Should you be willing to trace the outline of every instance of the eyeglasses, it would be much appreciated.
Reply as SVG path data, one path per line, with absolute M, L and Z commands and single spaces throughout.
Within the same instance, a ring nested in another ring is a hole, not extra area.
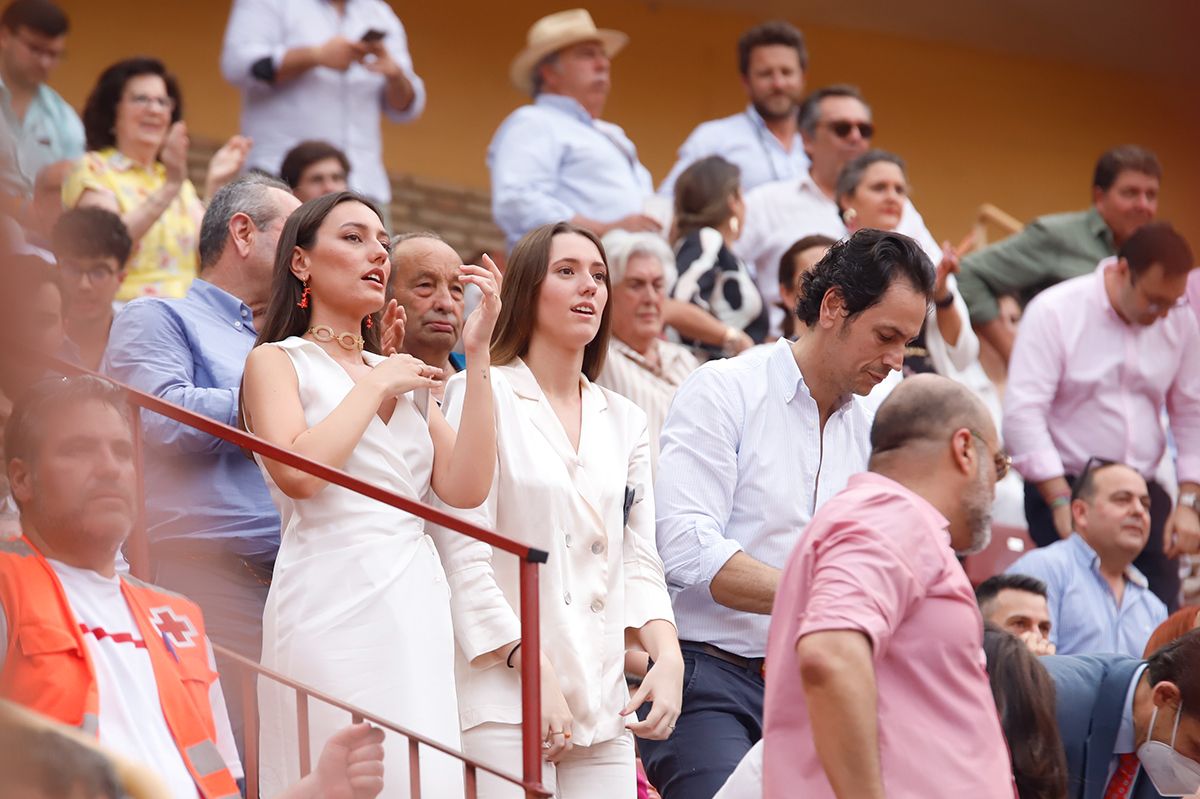
M 998 449 L 995 453 L 991 453 L 994 464 L 997 483 L 1001 481 L 1006 477 L 1012 464 L 1012 457 L 1002 449 Z M 981 434 L 974 430 L 970 430 L 971 435 L 978 439 L 990 453 L 990 447 L 987 441 Z
M 65 57 L 65 50 L 61 49 L 51 49 L 32 42 L 22 36 L 16 37 L 29 52 L 35 57 L 52 63 L 56 63 Z
M 862 139 L 872 139 L 875 129 L 873 123 L 867 122 L 862 122 L 856 123 L 843 120 L 826 122 L 825 125 L 839 138 L 847 138 L 856 127 Z
M 1170 303 L 1151 302 L 1146 305 L 1148 313 L 1156 314 L 1185 307 L 1189 304 L 1187 296 L 1183 296 Z
M 1086 462 L 1082 470 L 1072 486 L 1071 499 L 1073 501 L 1078 498 L 1082 489 L 1090 483 L 1093 473 L 1098 470 L 1110 466 L 1115 465 L 1120 462 L 1115 460 L 1096 456 L 1091 456 Z
M 76 280 L 86 277 L 91 283 L 95 284 L 112 278 L 116 273 L 108 267 L 100 265 L 89 267 L 77 264 L 68 260 L 62 260 L 60 264 L 63 276 Z
M 173 112 L 176 106 L 175 100 L 170 97 L 162 97 L 139 94 L 134 94 L 125 99 L 131 104 L 143 108 L 149 108 L 154 107 L 165 111 L 169 113 Z

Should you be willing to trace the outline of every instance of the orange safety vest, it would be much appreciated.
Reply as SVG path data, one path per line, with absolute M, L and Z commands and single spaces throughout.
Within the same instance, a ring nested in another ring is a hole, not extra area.
M 23 537 L 0 537 L 0 605 L 7 622 L 6 654 L 0 674 L 0 695 L 61 722 L 95 734 L 98 730 L 99 697 L 93 665 L 77 619 L 73 614 L 58 576 L 34 546 Z M 208 690 L 217 677 L 209 665 L 202 615 L 199 607 L 186 598 L 124 575 L 120 587 L 149 654 L 163 714 L 178 750 L 203 799 L 240 798 L 239 788 L 216 746 L 216 731 Z

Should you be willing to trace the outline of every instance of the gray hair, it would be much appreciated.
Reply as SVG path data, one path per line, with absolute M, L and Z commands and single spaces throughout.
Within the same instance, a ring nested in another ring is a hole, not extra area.
M 626 268 L 629 260 L 636 255 L 647 255 L 658 259 L 662 265 L 665 291 L 669 294 L 678 276 L 674 254 L 664 239 L 657 234 L 646 232 L 630 232 L 618 229 L 608 232 L 601 240 L 608 259 L 608 265 L 611 285 L 616 286 L 624 280 Z
M 251 172 L 232 181 L 216 192 L 205 211 L 201 225 L 199 239 L 199 254 L 201 271 L 212 266 L 222 255 L 229 236 L 229 224 L 234 214 L 245 213 L 258 230 L 263 230 L 278 217 L 278 206 L 271 200 L 269 188 L 291 193 L 289 187 L 276 177 L 258 172 Z
M 543 92 L 543 81 L 541 70 L 543 66 L 549 66 L 557 63 L 559 57 L 560 51 L 555 51 L 545 56 L 533 66 L 531 74 L 531 96 L 535 98 Z
M 865 101 L 858 87 L 846 84 L 834 84 L 817 90 L 809 94 L 799 108 L 798 129 L 805 138 L 811 139 L 820 121 L 820 105 L 823 100 L 830 97 L 848 97 L 860 101 L 870 115 L 870 107 Z
M 840 205 L 843 198 L 853 196 L 862 181 L 866 171 L 873 165 L 877 163 L 890 163 L 896 165 L 902 172 L 906 174 L 905 162 L 898 155 L 879 149 L 871 149 L 853 159 L 844 166 L 837 178 L 835 190 L 835 197 Z

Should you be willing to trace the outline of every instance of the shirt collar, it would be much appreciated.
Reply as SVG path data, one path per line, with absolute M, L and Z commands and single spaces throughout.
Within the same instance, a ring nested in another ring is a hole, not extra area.
M 1128 688 L 1117 734 L 1114 744 L 1113 753 L 1117 755 L 1135 752 L 1139 743 L 1135 740 L 1135 733 L 1133 715 L 1133 705 L 1137 687 L 1147 666 L 1143 663 L 1135 672 Z
M 507 376 L 516 394 L 524 399 L 539 401 L 544 394 L 534 375 L 522 358 L 518 358 L 510 363 L 504 365 L 507 369 Z M 581 396 L 585 404 L 594 402 L 599 410 L 607 409 L 607 400 L 603 392 L 590 381 L 581 372 L 580 376 L 581 386 Z
M 1088 231 L 1094 236 L 1102 240 L 1110 251 L 1115 251 L 1115 246 L 1111 230 L 1097 209 L 1093 206 L 1086 211 L 1085 222 Z
M 157 161 L 150 167 L 146 167 L 134 161 L 114 147 L 109 147 L 100 151 L 100 155 L 104 158 L 110 168 L 119 172 L 139 170 L 155 173 L 165 173 L 165 167 L 162 163 Z
M 230 320 L 241 321 L 249 330 L 254 331 L 253 314 L 247 305 L 235 296 L 201 278 L 194 278 L 188 292 L 188 296 L 194 298 L 213 309 L 222 316 Z
M 804 376 L 795 360 L 791 347 L 792 341 L 786 338 L 781 338 L 772 345 L 776 348 L 770 355 L 768 361 L 771 373 L 779 378 L 784 403 L 791 403 L 798 393 L 811 398 L 811 391 L 807 385 Z M 831 416 L 843 414 L 853 406 L 853 395 L 846 395 Z
M 659 358 L 659 367 L 653 367 L 643 355 L 613 335 L 610 339 L 610 348 L 618 354 L 632 361 L 640 367 L 656 375 L 662 372 L 665 365 L 662 360 L 664 355 L 663 348 L 659 347 L 656 339 L 651 345 L 658 350 Z
M 552 109 L 577 119 L 590 127 L 594 120 L 584 107 L 573 97 L 542 92 L 534 100 L 535 105 Z
M 1073 532 L 1067 540 L 1067 546 L 1071 547 L 1077 562 L 1099 574 L 1099 557 L 1091 546 L 1077 532 Z M 1126 568 L 1124 575 L 1128 583 L 1139 588 L 1146 589 L 1148 585 L 1147 578 L 1132 564 Z
M 949 529 L 949 522 L 944 515 L 925 498 L 903 485 L 881 474 L 869 471 L 852 475 L 847 482 L 847 489 L 865 485 L 903 495 L 912 501 L 930 526 L 938 531 L 946 544 L 950 546 L 951 540 Z

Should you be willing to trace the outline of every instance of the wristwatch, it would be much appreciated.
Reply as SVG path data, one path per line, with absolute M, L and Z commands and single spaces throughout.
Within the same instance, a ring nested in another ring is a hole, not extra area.
M 1200 494 L 1190 491 L 1180 494 L 1178 501 L 1178 505 L 1188 508 L 1195 512 L 1200 513 Z

